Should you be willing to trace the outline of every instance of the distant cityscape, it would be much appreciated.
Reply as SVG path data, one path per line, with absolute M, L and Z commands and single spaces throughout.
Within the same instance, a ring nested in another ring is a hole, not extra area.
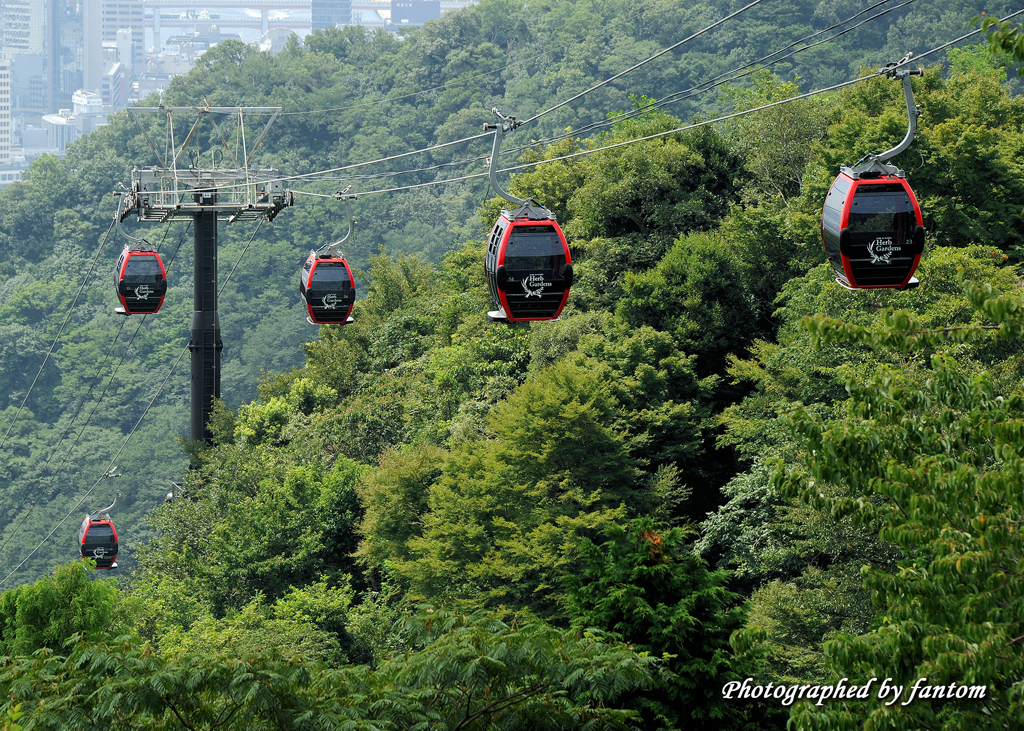
M 107 116 L 167 87 L 173 77 L 188 72 L 202 53 L 228 39 L 240 40 L 272 54 L 280 52 L 294 35 L 300 42 L 315 30 L 336 26 L 359 25 L 398 33 L 404 28 L 421 25 L 445 12 L 475 4 L 478 0 L 202 0 L 202 6 L 183 0 L 0 0 L 0 188 L 19 179 L 32 160 L 44 154 L 64 155 L 68 144 L 107 122 Z

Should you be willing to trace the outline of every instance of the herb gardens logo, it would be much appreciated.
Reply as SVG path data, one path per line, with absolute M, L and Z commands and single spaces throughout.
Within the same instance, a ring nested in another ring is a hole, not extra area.
M 867 250 L 872 259 L 871 263 L 876 264 L 881 263 L 888 264 L 892 263 L 890 259 L 893 253 L 897 253 L 901 251 L 901 246 L 894 244 L 892 237 L 882 237 L 880 236 L 868 244 Z
M 551 287 L 551 282 L 545 282 L 543 274 L 531 274 L 523 279 L 521 283 L 526 293 L 526 298 L 534 296 L 540 297 L 545 287 Z
M 322 302 L 325 309 L 331 310 L 336 309 L 337 303 L 337 297 L 335 293 L 330 293 L 322 298 Z
M 153 291 L 148 285 L 144 284 L 138 287 L 134 290 L 136 297 L 140 300 L 148 300 L 149 296 Z
M 866 699 L 871 696 L 873 684 L 879 679 L 873 677 L 861 686 L 848 684 L 848 678 L 843 678 L 835 685 L 786 685 L 770 683 L 766 685 L 753 685 L 753 678 L 747 678 L 743 681 L 732 681 L 724 685 L 722 691 L 724 699 L 777 699 L 785 706 L 790 706 L 797 700 L 813 700 L 819 706 L 829 699 Z M 987 687 L 983 685 L 977 686 L 960 685 L 953 683 L 938 685 L 928 685 L 926 677 L 918 678 L 912 686 L 895 685 L 891 677 L 882 681 L 874 695 L 887 706 L 892 706 L 906 694 L 901 705 L 905 706 L 917 700 L 956 699 L 985 699 Z

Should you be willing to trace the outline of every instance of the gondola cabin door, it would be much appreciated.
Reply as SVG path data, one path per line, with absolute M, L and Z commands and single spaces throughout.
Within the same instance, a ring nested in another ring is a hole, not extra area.
M 115 287 L 122 307 L 116 309 L 119 314 L 154 314 L 158 312 L 163 303 L 167 289 L 166 273 L 161 257 L 156 251 L 131 249 L 127 247 L 121 253 L 115 272 Z
M 106 518 L 94 518 L 87 515 L 80 528 L 79 541 L 81 555 L 83 559 L 90 558 L 95 560 L 97 569 L 109 570 L 118 567 L 115 562 L 118 552 L 118 537 L 112 521 Z
M 553 320 L 558 318 L 568 299 L 573 277 L 571 257 L 566 240 L 557 222 L 552 218 L 520 218 L 503 210 L 490 234 L 485 261 L 485 270 L 492 299 L 499 310 L 488 314 L 494 319 L 506 319 L 510 322 L 525 321 Z
M 923 218 L 916 198 L 905 178 L 895 175 L 853 178 L 844 170 L 835 180 L 825 200 L 822 219 L 822 240 L 828 259 L 835 272 L 838 283 L 849 289 L 914 287 L 917 283 L 913 275 L 919 263 L 924 246 Z

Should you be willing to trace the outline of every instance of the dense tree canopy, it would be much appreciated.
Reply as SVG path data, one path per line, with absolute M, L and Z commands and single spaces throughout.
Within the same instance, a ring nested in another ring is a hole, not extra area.
M 334 171 L 288 185 L 325 196 L 352 184 L 358 222 L 345 254 L 360 274 L 353 325 L 308 327 L 292 278 L 309 249 L 340 238 L 348 222 L 338 201 L 303 196 L 269 226 L 222 226 L 223 399 L 215 406 L 211 444 L 182 442 L 189 388 L 184 366 L 192 249 L 188 224 L 127 225 L 161 249 L 171 285 L 159 316 L 116 318 L 107 275 L 120 245 L 109 194 L 133 167 L 155 163 L 144 136 L 122 114 L 0 193 L 0 434 L 18 417 L 0 452 L 0 685 L 5 728 L 706 729 L 1012 727 L 1019 712 L 1019 604 L 1016 577 L 1021 392 L 1024 370 L 1020 261 L 1022 110 L 1002 57 L 979 45 L 932 57 L 913 89 L 923 113 L 916 143 L 898 159 L 922 203 L 928 239 L 914 291 L 845 291 L 835 281 L 819 240 L 822 200 L 839 167 L 898 142 L 908 124 L 900 85 L 870 74 L 836 92 L 786 101 L 963 34 L 981 5 L 940 0 L 901 7 L 773 64 L 767 54 L 871 6 L 790 0 L 755 6 L 720 28 L 564 106 L 544 111 L 738 9 L 728 2 L 487 0 L 397 37 L 352 27 L 323 30 L 271 57 L 239 42 L 220 43 L 166 90 L 165 104 L 283 105 L 258 159 L 288 174 Z M 521 165 L 503 184 L 552 208 L 568 236 L 576 275 L 569 303 L 558 322 L 490 323 L 481 242 L 502 203 L 483 184 L 483 141 L 436 146 L 476 135 L 494 107 L 534 122 L 505 139 L 501 166 Z M 986 698 L 909 704 L 732 702 L 720 694 L 730 680 L 809 686 L 875 677 L 985 686 Z M 109 481 L 93 484 L 116 454 L 122 496 L 115 510 L 125 559 L 119 582 L 99 579 L 75 556 L 73 516 L 109 503 Z M 218 135 L 201 127 L 190 150 L 208 161 Z M 786 104 L 686 130 L 723 112 L 745 112 L 778 100 Z M 429 147 L 431 151 L 350 170 L 346 166 Z

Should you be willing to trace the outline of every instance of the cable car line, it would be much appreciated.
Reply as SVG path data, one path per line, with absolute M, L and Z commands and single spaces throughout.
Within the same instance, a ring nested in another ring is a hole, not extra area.
M 674 93 L 663 99 L 611 119 L 593 123 L 568 133 L 534 141 L 529 144 L 503 151 L 501 154 L 511 154 L 580 135 L 596 129 L 600 129 L 664 106 L 697 96 L 724 84 L 747 76 L 759 69 L 751 67 L 804 41 L 832 30 L 851 21 L 890 0 L 883 0 L 857 14 L 797 41 L 758 60 L 744 64 L 687 90 Z M 765 68 L 792 57 L 796 54 L 830 41 L 888 13 L 913 3 L 918 0 L 905 0 L 905 2 L 882 11 L 834 35 L 793 51 L 766 64 Z M 344 176 L 343 181 L 385 178 L 413 172 L 425 172 L 485 160 L 487 156 L 478 156 L 473 158 L 404 171 L 390 171 L 362 176 Z M 438 148 L 434 147 L 347 166 L 294 176 L 278 178 L 282 181 L 312 178 L 367 165 L 378 164 L 421 152 L 427 152 Z M 470 176 L 434 182 L 438 184 L 445 182 L 454 182 L 482 176 Z M 446 145 L 478 139 L 481 135 L 451 142 Z M 303 191 L 292 191 L 299 194 L 316 195 Z M 609 80 L 605 81 L 584 93 L 594 90 Z M 420 184 L 412 187 L 422 187 L 426 184 Z M 331 194 L 322 197 L 333 198 Z
M 151 400 L 131 431 L 125 438 L 120 447 L 108 464 L 107 468 L 101 476 L 47 535 L 11 572 L 0 581 L 0 586 L 6 583 L 54 534 L 85 501 L 113 467 L 114 463 L 123 451 L 152 407 L 170 378 L 181 359 L 188 350 L 187 345 L 181 352 Z
M 791 51 L 787 54 L 762 65 L 763 62 L 775 55 L 791 48 L 795 45 L 847 23 L 866 12 L 891 0 L 882 1 L 850 18 L 839 22 L 828 28 L 794 42 L 784 48 L 767 55 L 758 60 L 743 65 L 684 91 L 672 93 L 663 98 L 624 113 L 611 119 L 605 119 L 580 128 L 569 133 L 560 135 L 541 141 L 535 144 L 547 144 L 564 139 L 585 134 L 594 130 L 604 128 L 666 106 L 698 96 L 726 84 L 748 76 L 759 70 L 768 68 L 797 54 L 833 40 L 895 10 L 918 1 L 909 0 L 880 12 L 836 34 Z
M 499 173 L 512 172 L 545 164 L 574 158 L 642 142 L 733 119 L 774 107 L 804 99 L 872 79 L 878 76 L 880 71 L 872 74 L 792 97 L 720 117 L 693 123 L 669 130 L 634 139 L 551 158 L 498 169 Z M 476 179 L 489 176 L 487 172 L 482 172 L 449 179 L 360 192 L 360 196 L 397 192 L 431 186 Z M 322 197 L 332 197 L 306 191 L 292 190 L 295 194 Z
M 423 153 L 465 142 L 470 142 L 488 135 L 477 135 L 452 141 L 435 146 L 429 147 L 372 160 L 313 172 L 275 178 L 274 181 L 279 181 L 284 182 L 298 180 L 307 180 L 311 182 L 316 182 L 312 179 L 333 173 L 370 165 L 383 163 L 417 154 Z M 428 183 L 418 184 L 390 189 L 383 189 L 360 193 L 360 195 L 364 195 L 385 192 L 390 192 L 406 190 L 437 184 L 452 182 L 457 182 L 482 177 L 486 174 L 477 174 L 440 181 L 435 181 Z M 637 65 L 606 80 L 600 84 L 570 99 L 560 103 L 524 121 L 523 123 L 536 119 L 556 109 L 586 93 L 595 89 L 611 81 L 625 73 L 649 61 L 674 47 L 673 46 L 646 60 Z M 919 59 L 940 51 L 981 32 L 979 28 L 949 42 L 925 52 L 916 56 Z M 840 84 L 793 98 L 783 101 L 793 101 L 801 99 L 814 94 L 836 89 L 843 85 Z M 721 121 L 743 115 L 742 114 L 760 110 L 768 107 L 759 107 L 745 112 L 718 118 L 709 121 Z M 1000 19 L 1000 22 L 1011 19 L 1023 13 L 1023 9 Z M 691 128 L 691 127 L 683 127 L 663 134 L 669 134 Z M 901 5 L 891 9 L 894 10 L 916 0 L 910 0 Z M 244 187 L 243 184 L 229 186 L 223 186 L 224 188 L 239 187 Z M 498 172 L 503 172 L 520 168 L 507 168 Z M 703 126 L 703 122 L 693 126 Z M 736 13 L 740 13 L 747 8 L 744 8 Z M 728 18 L 718 21 L 718 23 L 722 22 Z M 850 19 L 848 19 L 842 23 L 849 22 Z M 544 144 L 539 140 L 537 144 Z M 861 25 L 868 21 L 862 21 Z M 533 144 L 526 147 L 533 147 Z M 746 66 L 741 66 L 740 70 Z M 561 139 L 556 137 L 551 139 Z M 870 77 L 861 77 L 864 78 L 872 78 Z M 298 193 L 300 191 L 292 191 Z M 843 24 L 839 23 L 836 26 Z M 706 30 L 697 33 L 705 32 Z M 873 18 L 867 20 L 875 19 Z
M 882 70 L 878 72 L 792 97 L 738 112 L 686 125 L 666 131 L 601 147 L 576 152 L 553 158 L 502 168 L 496 172 L 509 172 L 538 166 L 550 162 L 565 160 L 641 142 L 733 119 L 774 107 L 812 97 L 871 79 L 883 74 Z M 450 179 L 361 192 L 361 196 L 404 191 L 425 187 L 486 177 L 489 173 L 483 172 Z M 977 29 L 953 40 L 915 56 L 914 60 L 936 53 L 979 33 L 981 29 Z M 1012 19 L 1024 13 L 1024 8 L 1000 19 L 1000 23 Z M 297 194 L 310 194 L 304 191 L 292 190 Z
M 0 450 L 4 446 L 37 382 L 75 308 L 82 293 L 91 276 L 100 255 L 114 225 L 113 219 L 97 250 L 96 254 L 87 272 L 77 293 L 68 310 L 66 315 L 31 384 L 12 422 L 0 443 Z
M 222 294 L 227 283 L 230 279 L 244 255 L 248 249 L 266 218 L 265 216 L 258 221 L 259 222 L 232 268 L 218 291 L 218 297 Z
M 595 122 L 567 133 L 537 140 L 525 145 L 504 150 L 501 154 L 506 155 L 524 151 L 573 137 L 578 137 L 592 131 L 604 128 L 680 101 L 692 98 L 725 84 L 747 76 L 763 68 L 767 68 L 797 54 L 833 40 L 882 16 L 917 1 L 909 0 L 880 12 L 834 35 L 797 49 L 766 64 L 759 66 L 764 61 L 791 48 L 797 44 L 825 33 L 849 22 L 891 0 L 882 0 L 868 8 L 827 28 L 798 40 L 755 61 L 749 62 L 683 91 L 673 93 L 664 98 L 612 118 Z M 485 155 L 420 168 L 363 175 L 351 175 L 336 179 L 343 182 L 386 178 L 406 174 L 435 171 L 443 168 L 460 166 L 487 159 Z M 327 198 L 335 198 L 331 195 L 292 191 L 298 193 Z
M 131 431 L 125 438 L 120 447 L 110 461 L 104 473 L 47 535 L 11 572 L 0 581 L 0 586 L 4 585 L 54 534 L 81 505 L 95 489 L 113 467 L 116 461 L 138 429 L 144 419 L 163 390 L 184 355 L 189 349 L 187 344 L 179 354 L 166 376 L 151 400 Z M 235 270 L 234 267 L 224 281 L 221 288 L 221 293 Z M 258 225 L 250 239 L 250 243 L 259 229 Z
M 915 55 L 915 61 L 924 57 L 940 51 L 983 31 L 980 27 L 970 32 L 944 44 L 918 55 Z M 1024 13 L 1024 8 L 999 19 L 1000 23 L 1010 20 Z
M 647 111 L 658 108 L 682 99 L 687 99 L 728 82 L 745 77 L 758 70 L 754 68 L 724 79 L 728 75 L 760 63 L 802 41 L 833 29 L 850 21 L 888 1 L 884 0 L 853 16 L 819 32 L 806 37 L 757 61 L 749 63 L 727 72 L 684 92 L 676 92 L 663 99 L 624 114 L 612 120 L 601 121 L 574 131 L 570 134 L 553 137 L 519 149 L 525 149 L 541 144 L 546 144 L 573 136 L 577 136 L 591 130 L 611 125 L 624 119 L 642 114 Z M 833 40 L 882 16 L 918 0 L 906 0 L 902 3 L 880 12 L 834 35 L 793 51 L 780 58 L 765 64 L 765 68 L 801 52 Z M 980 28 L 916 56 L 915 60 L 938 52 L 981 32 Z M 1001 19 L 1000 22 L 1012 19 L 1024 12 L 1020 10 Z M 710 84 L 715 82 L 712 87 L 702 88 L 706 84 Z
M 127 321 L 123 319 L 86 393 L 64 432 L 47 459 L 34 482 L 26 491 L 25 499 L 11 514 L 11 519 L 0 529 L 0 533 L 4 532 L 31 497 L 35 488 L 43 478 L 43 474 L 62 443 L 71 431 L 75 421 L 80 413 L 98 381 L 106 363 Z M 146 319 L 144 314 L 127 344 L 119 361 L 114 367 L 104 389 L 95 403 L 81 428 L 78 435 L 55 470 L 51 474 L 51 480 L 60 472 L 84 435 L 85 431 L 103 400 L 112 382 Z M 21 519 L 0 545 L 0 554 L 13 537 L 20 531 L 21 526 L 38 504 L 38 500 L 34 500 L 31 508 L 23 514 Z M 167 265 L 169 269 L 191 227 L 191 221 L 179 240 L 178 244 Z M 158 248 L 162 246 L 171 227 L 168 222 Z M 52 499 L 54 495 L 52 491 L 46 500 Z
M 646 59 L 584 91 L 537 114 L 521 123 L 522 124 L 535 120 L 573 101 L 674 50 L 693 39 L 696 38 L 743 13 L 748 9 L 759 4 L 765 0 L 754 0 L 745 7 L 717 21 L 686 38 L 654 54 Z M 282 182 L 306 179 L 365 166 L 387 162 L 417 154 L 428 152 L 490 136 L 485 133 L 421 149 L 377 159 L 314 172 L 276 178 L 269 182 Z M 248 184 L 220 185 L 221 189 L 244 187 Z
M 847 23 L 892 0 L 883 0 L 868 8 L 827 28 L 800 39 L 755 61 L 744 64 L 684 91 L 673 93 L 662 99 L 615 117 L 590 124 L 567 133 L 533 141 L 528 144 L 501 151 L 502 155 L 513 154 L 573 137 L 577 137 L 597 129 L 605 128 L 670 104 L 697 96 L 727 83 L 747 76 L 762 68 L 767 68 L 796 54 L 830 41 L 884 15 L 917 1 L 909 0 L 878 13 L 834 35 L 790 52 L 758 68 L 758 64 L 807 40 L 816 37 Z M 449 167 L 455 167 L 486 160 L 487 156 L 480 156 L 419 168 L 362 175 L 351 175 L 340 178 L 319 178 L 317 182 L 331 180 L 344 182 L 379 179 L 414 173 L 429 172 Z M 335 195 L 293 190 L 296 194 L 335 199 Z M 451 182 L 467 178 L 457 178 L 438 182 Z

